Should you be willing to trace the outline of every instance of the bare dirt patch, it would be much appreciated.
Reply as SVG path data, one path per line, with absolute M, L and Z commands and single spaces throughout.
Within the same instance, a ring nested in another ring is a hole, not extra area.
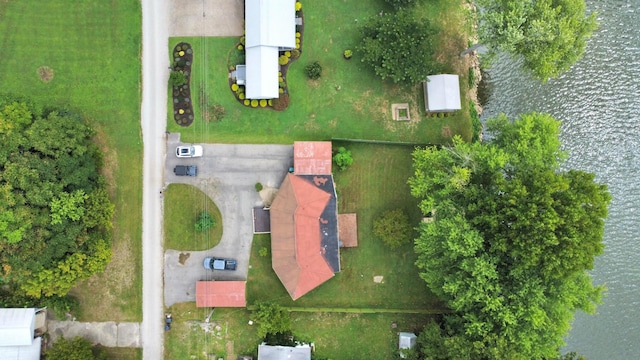
M 179 263 L 182 265 L 184 265 L 190 256 L 190 253 L 180 253 L 179 256 Z
M 45 82 L 46 83 L 50 82 L 53 79 L 54 75 L 54 69 L 48 66 L 40 66 L 36 71 L 41 81 Z
M 384 277 L 379 275 L 378 276 L 374 276 L 373 279 L 374 283 L 381 284 L 379 283 L 383 283 L 384 279 Z

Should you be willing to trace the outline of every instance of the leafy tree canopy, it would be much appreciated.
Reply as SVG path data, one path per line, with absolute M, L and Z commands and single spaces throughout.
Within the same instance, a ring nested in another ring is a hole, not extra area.
M 496 135 L 492 142 L 468 144 L 456 139 L 451 147 L 416 150 L 413 155 L 415 173 L 409 181 L 412 194 L 421 199 L 420 206 L 424 214 L 434 213 L 435 221 L 422 224 L 415 248 L 419 256 L 416 263 L 429 287 L 454 311 L 445 317 L 442 326 L 429 329 L 429 346 L 445 349 L 442 358 L 523 359 L 556 358 L 577 308 L 592 314 L 604 288 L 593 285 L 587 271 L 593 268 L 594 258 L 603 252 L 602 236 L 610 196 L 606 186 L 594 182 L 594 174 L 575 170 L 562 171 L 559 166 L 566 154 L 560 151 L 559 122 L 548 115 L 534 113 L 523 115 L 512 123 L 504 115 L 488 121 L 487 128 Z
M 525 67 L 532 71 L 534 75 L 544 81 L 556 76 L 565 71 L 581 57 L 585 49 L 587 40 L 597 27 L 596 17 L 594 13 L 586 16 L 586 6 L 584 0 L 478 0 L 481 7 L 480 16 L 480 37 L 482 41 L 492 48 L 499 49 L 509 53 L 523 56 Z
M 289 312 L 275 303 L 269 302 L 260 302 L 256 304 L 256 309 L 254 312 L 258 326 L 257 332 L 260 337 L 265 338 L 269 334 L 281 334 L 290 333 L 292 325 Z
M 0 282 L 18 289 L 25 295 L 37 298 L 44 296 L 64 296 L 76 282 L 104 269 L 111 256 L 109 231 L 114 207 L 107 194 L 105 182 L 99 174 L 101 155 L 92 141 L 93 131 L 79 116 L 65 111 L 43 111 L 31 104 L 5 96 L 0 99 L 0 166 Z
M 416 83 L 426 79 L 426 76 L 437 72 L 438 65 L 433 55 L 434 50 L 432 44 L 435 31 L 426 19 L 417 19 L 411 12 L 403 10 L 392 13 L 385 13 L 381 16 L 376 16 L 368 19 L 361 28 L 362 40 L 356 48 L 362 55 L 362 62 L 373 69 L 375 73 L 383 79 L 390 79 L 397 83 L 402 82 Z
M 401 209 L 395 209 L 384 212 L 380 217 L 375 219 L 373 225 L 373 232 L 375 236 L 379 238 L 388 246 L 393 249 L 397 248 L 410 242 L 412 238 L 412 234 L 413 230 L 407 214 Z

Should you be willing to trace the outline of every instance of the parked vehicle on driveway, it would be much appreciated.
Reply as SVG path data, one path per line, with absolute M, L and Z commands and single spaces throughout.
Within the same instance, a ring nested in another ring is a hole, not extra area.
M 186 146 L 178 146 L 176 149 L 176 156 L 180 158 L 184 158 L 201 157 L 203 154 L 203 147 L 199 145 L 190 145 Z
M 180 176 L 197 176 L 197 166 L 193 165 L 176 165 L 173 171 L 175 175 Z
M 204 259 L 204 268 L 210 270 L 228 270 L 232 271 L 236 270 L 237 266 L 237 261 L 233 259 L 214 258 L 208 257 Z

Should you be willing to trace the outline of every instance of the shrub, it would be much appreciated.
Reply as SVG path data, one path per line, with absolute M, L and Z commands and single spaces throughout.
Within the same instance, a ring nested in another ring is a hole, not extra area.
M 252 100 L 251 101 L 251 107 L 255 107 L 254 108 L 258 106 L 258 100 L 254 99 Z
M 271 99 L 268 100 L 268 105 L 271 106 L 273 106 L 273 100 Z
M 294 50 L 291 50 L 291 57 L 292 59 L 296 59 L 299 58 L 300 54 L 300 50 L 296 49 L 292 49 Z
M 393 249 L 394 249 L 410 242 L 412 234 L 412 228 L 407 215 L 400 209 L 393 210 L 387 211 L 378 218 L 374 220 L 373 227 L 373 231 L 374 235 L 384 242 L 388 246 Z
M 259 103 L 260 107 L 266 107 L 267 103 L 268 102 L 264 99 L 261 99 Z
M 352 56 L 353 55 L 352 50 L 348 49 L 346 50 L 345 50 L 343 54 L 346 59 L 350 59 Z
M 280 111 L 284 110 L 288 107 L 289 103 L 289 98 L 288 94 L 285 94 L 281 93 L 279 97 L 279 98 L 273 100 L 273 106 L 274 110 Z
M 310 64 L 305 67 L 305 71 L 309 79 L 315 80 L 319 78 L 321 75 L 322 71 L 322 67 L 318 61 L 314 61 L 314 62 Z
M 302 6 L 301 2 L 297 1 L 295 4 L 295 9 L 296 11 L 300 11 L 302 7 Z
M 343 147 L 340 147 L 337 154 L 333 156 L 333 160 L 339 168 L 339 170 L 343 171 L 353 163 L 353 158 L 351 152 L 347 150 Z
M 195 224 L 195 230 L 198 231 L 206 231 L 210 229 L 215 226 L 215 220 L 207 211 L 201 213 L 199 218 Z
M 279 64 L 282 66 L 286 65 L 289 61 L 289 58 L 285 55 L 281 55 L 279 58 Z
M 287 332 L 291 330 L 291 324 L 290 312 L 275 303 L 267 302 L 255 303 L 256 310 L 253 313 L 258 326 L 257 332 L 260 337 L 264 337 L 268 334 L 283 333 Z
M 259 182 L 258 181 L 255 185 L 256 192 L 260 192 L 263 188 L 263 185 Z
M 238 45 L 237 46 L 237 50 L 242 51 L 244 48 L 245 47 L 241 44 L 240 44 Z
M 268 249 L 266 247 L 262 247 L 259 251 L 259 256 L 263 257 L 267 257 L 268 253 Z
M 386 2 L 393 6 L 395 10 L 411 5 L 416 1 L 414 0 L 386 0 Z
M 231 87 L 232 91 L 236 92 L 240 89 L 239 88 L 238 84 L 235 83 L 231 85 Z
M 301 33 L 300 32 L 296 32 L 296 36 L 295 34 L 296 38 L 300 38 L 301 37 Z
M 291 51 L 285 51 L 284 55 L 290 58 L 291 56 Z
M 180 71 L 171 71 L 169 79 L 169 84 L 172 86 L 181 86 L 185 84 L 186 82 L 186 78 L 184 74 Z
M 240 93 L 239 92 L 238 97 L 240 100 L 244 100 L 245 99 L 245 95 L 244 93 Z
M 245 43 L 245 36 L 241 36 L 243 37 L 240 37 L 240 44 L 244 45 Z
M 250 101 L 249 99 L 245 99 L 243 102 L 243 103 L 245 106 L 249 106 L 250 105 Z
M 218 104 L 214 103 L 211 107 L 210 112 L 212 121 L 221 121 L 224 117 L 226 115 L 226 111 L 224 107 L 220 104 Z

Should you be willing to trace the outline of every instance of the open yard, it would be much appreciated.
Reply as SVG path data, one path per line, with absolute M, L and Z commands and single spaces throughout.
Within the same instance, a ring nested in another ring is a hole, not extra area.
M 467 45 L 460 22 L 465 13 L 459 3 L 442 0 L 423 4 L 418 12 L 436 24 L 440 30 L 435 55 L 443 64 L 443 71 L 459 73 L 461 80 L 462 110 L 450 117 L 438 118 L 427 117 L 424 113 L 422 84 L 396 84 L 381 80 L 361 63 L 357 51 L 351 60 L 345 60 L 342 55 L 345 49 L 354 49 L 359 40 L 359 25 L 366 17 L 377 16 L 380 11 L 392 11 L 385 2 L 373 1 L 303 2 L 304 27 L 301 57 L 290 65 L 287 80 L 291 101 L 289 108 L 282 112 L 244 106 L 235 99 L 228 85 L 228 58 L 234 54 L 239 38 L 213 38 L 199 37 L 170 39 L 168 52 L 178 43 L 184 41 L 192 45 L 194 53 L 191 87 L 196 121 L 188 128 L 179 127 L 173 120 L 173 108 L 168 103 L 168 128 L 172 131 L 181 131 L 183 141 L 191 142 L 290 143 L 295 140 L 325 140 L 337 138 L 371 139 L 423 143 L 440 143 L 448 141 L 450 136 L 459 134 L 466 139 L 471 139 L 471 124 L 466 97 L 468 90 L 467 59 L 460 59 L 458 55 Z M 392 121 L 391 107 L 392 103 L 409 103 L 411 121 Z M 201 121 L 204 112 L 215 104 L 221 104 L 227 113 L 222 121 Z M 303 67 L 317 59 L 323 67 L 322 76 L 317 80 L 308 80 Z
M 164 192 L 164 248 L 167 249 L 196 251 L 209 249 L 214 247 L 220 242 L 223 230 L 221 213 L 217 206 L 209 197 L 196 187 L 184 184 L 170 184 Z M 208 212 L 213 219 L 215 225 L 207 231 L 195 231 L 195 224 L 202 212 Z
M 30 97 L 47 107 L 65 108 L 78 113 L 92 122 L 97 133 L 96 140 L 104 153 L 105 176 L 109 184 L 110 195 L 116 206 L 113 233 L 113 259 L 104 273 L 93 277 L 72 291 L 81 300 L 81 313 L 77 318 L 87 321 L 113 320 L 118 321 L 141 321 L 141 270 L 140 266 L 142 149 L 140 134 L 140 70 L 141 11 L 139 0 L 73 2 L 44 0 L 40 1 L 0 1 L 0 46 L 4 49 L 0 64 L 0 76 L 3 86 L 2 91 Z

